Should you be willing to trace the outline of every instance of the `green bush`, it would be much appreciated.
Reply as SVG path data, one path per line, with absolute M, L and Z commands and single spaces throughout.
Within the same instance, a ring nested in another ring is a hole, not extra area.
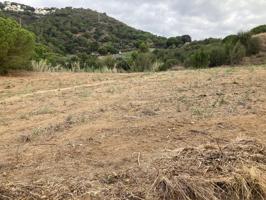
M 108 48 L 105 46 L 101 46 L 101 48 L 100 46 L 98 50 L 99 54 L 103 55 L 107 55 L 108 53 Z
M 240 32 L 238 35 L 238 41 L 240 41 L 242 45 L 246 46 L 244 47 L 247 48 L 250 40 L 251 40 L 251 36 L 250 32 Z
M 248 40 L 247 49 L 247 54 L 248 56 L 257 54 L 258 52 L 259 54 L 260 48 L 260 42 L 258 38 L 252 37 L 254 38 L 250 38 L 249 42 Z
M 10 19 L 8 19 L 0 18 L 0 73 L 4 73 L 9 69 L 19 69 L 17 68 L 24 69 L 30 67 L 29 62 L 31 57 L 32 57 L 34 50 L 35 43 L 35 39 L 34 35 L 30 32 L 22 28 L 14 21 Z
M 152 66 L 156 59 L 155 58 L 152 53 L 135 53 L 133 54 L 132 55 L 132 62 L 131 69 L 129 69 L 133 72 L 139 72 L 150 71 L 152 70 Z
M 167 60 L 160 66 L 158 70 L 161 71 L 165 71 L 178 64 L 180 62 L 178 60 L 174 59 L 169 59 Z
M 143 53 L 147 53 L 149 50 L 148 44 L 145 42 L 141 42 L 138 47 L 139 51 Z
M 239 41 L 239 42 L 236 43 L 236 44 L 230 52 L 229 57 L 230 55 L 230 64 L 239 64 L 240 62 L 246 54 L 246 50 L 244 45 Z
M 176 48 L 184 44 L 184 42 L 181 37 L 171 37 L 167 39 L 166 44 L 167 48 Z
M 34 60 L 38 62 L 42 60 L 46 60 L 50 58 L 48 57 L 50 57 L 52 52 L 50 50 L 48 47 L 42 44 L 38 43 L 38 45 L 37 43 L 34 50 L 33 59 Z
M 109 44 L 106 44 L 102 46 L 98 49 L 98 52 L 102 55 L 113 54 L 117 54 L 118 52 L 118 51 L 111 43 L 107 43 Z
M 107 67 L 109 69 L 113 69 L 114 68 L 116 64 L 116 60 L 111 56 L 105 56 L 107 57 L 103 58 L 101 62 L 103 66 Z
M 89 55 L 88 57 L 87 55 L 86 61 L 85 59 L 83 66 L 81 67 L 88 70 L 91 69 L 99 69 L 103 67 L 103 65 L 102 64 L 97 56 L 93 56 Z
M 209 66 L 211 67 L 220 66 L 226 64 L 227 64 L 228 60 L 228 55 L 226 54 L 226 50 L 224 46 L 222 45 L 218 45 L 220 46 L 217 46 L 211 49 L 209 53 Z
M 201 68 L 205 68 L 209 66 L 210 62 L 210 57 L 208 53 L 202 49 L 200 50 L 199 50 L 194 53 L 190 56 L 189 57 L 186 61 L 185 64 L 186 67 Z
M 192 39 L 190 35 L 184 35 L 182 36 L 181 37 L 181 38 L 184 44 L 187 43 L 193 42 L 192 41 Z
M 124 58 L 117 58 L 116 61 L 116 67 L 120 72 L 120 70 L 125 71 L 130 71 L 130 62 Z

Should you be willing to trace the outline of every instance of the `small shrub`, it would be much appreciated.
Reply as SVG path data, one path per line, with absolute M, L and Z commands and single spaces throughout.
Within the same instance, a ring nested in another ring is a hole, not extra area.
M 209 66 L 211 67 L 220 66 L 226 64 L 228 61 L 228 57 L 226 53 L 225 47 L 222 45 L 215 47 L 214 48 L 210 50 L 209 55 L 210 63 L 209 61 Z
M 103 46 L 99 48 L 98 51 L 101 55 L 107 55 L 108 54 L 108 50 L 107 47 Z
M 155 61 L 155 57 L 150 53 L 137 53 L 132 56 L 132 60 L 133 60 L 130 71 L 135 72 L 139 72 L 150 71 L 152 70 L 152 66 Z
M 106 68 L 113 69 L 114 68 L 116 63 L 114 62 L 116 62 L 114 58 L 112 56 L 108 56 L 104 58 L 103 58 L 102 62 L 101 60 L 102 65 L 108 67 Z
M 33 59 L 37 61 L 44 60 L 46 60 L 50 58 L 52 53 L 48 47 L 42 44 L 36 44 L 34 51 Z
M 230 52 L 230 63 L 233 64 L 239 64 L 243 57 L 245 57 L 246 53 L 246 50 L 243 44 L 242 45 L 240 41 L 238 42 L 237 43 Z
M 116 61 L 116 67 L 118 70 L 129 71 L 130 69 L 130 65 L 129 61 L 124 58 L 118 58 Z
M 185 64 L 187 67 L 200 68 L 205 68 L 209 66 L 210 61 L 210 57 L 208 53 L 202 49 L 200 50 L 199 50 L 193 54 L 187 59 Z
M 138 47 L 138 48 L 141 53 L 147 53 L 149 51 L 149 47 L 147 43 L 145 42 L 141 42 Z
M 159 71 L 165 71 L 169 69 L 177 64 L 178 64 L 178 60 L 174 59 L 169 59 L 167 60 L 159 67 Z
M 238 41 L 241 41 L 239 42 L 247 48 L 250 40 L 251 40 L 251 36 L 250 32 L 240 32 L 238 35 Z
M 260 42 L 258 38 L 252 37 L 254 38 L 250 38 L 249 42 L 248 40 L 247 49 L 247 54 L 248 56 L 258 54 L 260 50 Z

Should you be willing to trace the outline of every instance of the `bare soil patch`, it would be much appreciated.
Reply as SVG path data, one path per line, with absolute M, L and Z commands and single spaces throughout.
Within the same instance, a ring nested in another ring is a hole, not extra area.
M 31 73 L 20 76 L 0 77 L 0 199 L 128 199 L 132 200 L 145 199 L 185 199 L 265 199 L 266 185 L 266 155 L 265 151 L 266 137 L 266 68 L 260 67 L 225 68 L 191 71 L 187 70 L 175 72 L 127 74 L 46 73 Z

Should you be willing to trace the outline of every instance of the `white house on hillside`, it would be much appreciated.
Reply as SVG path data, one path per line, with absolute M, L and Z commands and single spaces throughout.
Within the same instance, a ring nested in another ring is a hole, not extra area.
M 50 13 L 52 12 L 49 10 L 48 10 L 41 8 L 36 8 L 34 12 L 35 14 L 46 15 Z
M 12 3 L 9 1 L 6 1 L 4 2 L 4 6 L 3 10 L 7 11 L 20 12 L 24 12 L 25 10 L 29 11 L 27 8 L 27 6 L 20 5 L 18 4 Z M 45 15 L 55 12 L 56 9 L 46 8 L 36 8 L 34 11 L 35 14 L 41 15 Z M 29 12 L 33 12 L 33 10 L 29 10 L 31 11 Z
M 5 8 L 3 9 L 7 11 L 20 12 L 24 12 L 24 9 L 20 6 L 22 5 L 11 5 L 11 2 L 7 1 L 5 3 L 4 1 Z

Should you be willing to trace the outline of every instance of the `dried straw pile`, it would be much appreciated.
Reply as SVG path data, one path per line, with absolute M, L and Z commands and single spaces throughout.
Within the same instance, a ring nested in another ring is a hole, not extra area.
M 221 145 L 214 143 L 199 147 L 180 149 L 162 154 L 148 164 L 142 161 L 139 166 L 131 166 L 127 170 L 105 174 L 100 174 L 92 181 L 85 178 L 66 178 L 60 182 L 55 183 L 42 181 L 31 185 L 13 184 L 5 185 L 0 183 L 0 199 L 93 199 L 101 199 L 140 200 L 144 199 L 151 200 L 262 200 L 266 199 L 266 150 L 264 145 L 252 139 L 240 139 Z
M 266 199 L 266 151 L 265 146 L 252 139 L 239 139 L 221 146 L 215 142 L 211 144 L 199 147 L 180 149 L 166 154 L 162 158 L 154 160 L 148 168 L 130 170 L 118 178 L 119 180 L 109 191 L 111 199 L 127 199 L 136 200 L 140 199 L 157 200 L 262 200 Z M 113 190 L 115 188 L 119 189 Z

